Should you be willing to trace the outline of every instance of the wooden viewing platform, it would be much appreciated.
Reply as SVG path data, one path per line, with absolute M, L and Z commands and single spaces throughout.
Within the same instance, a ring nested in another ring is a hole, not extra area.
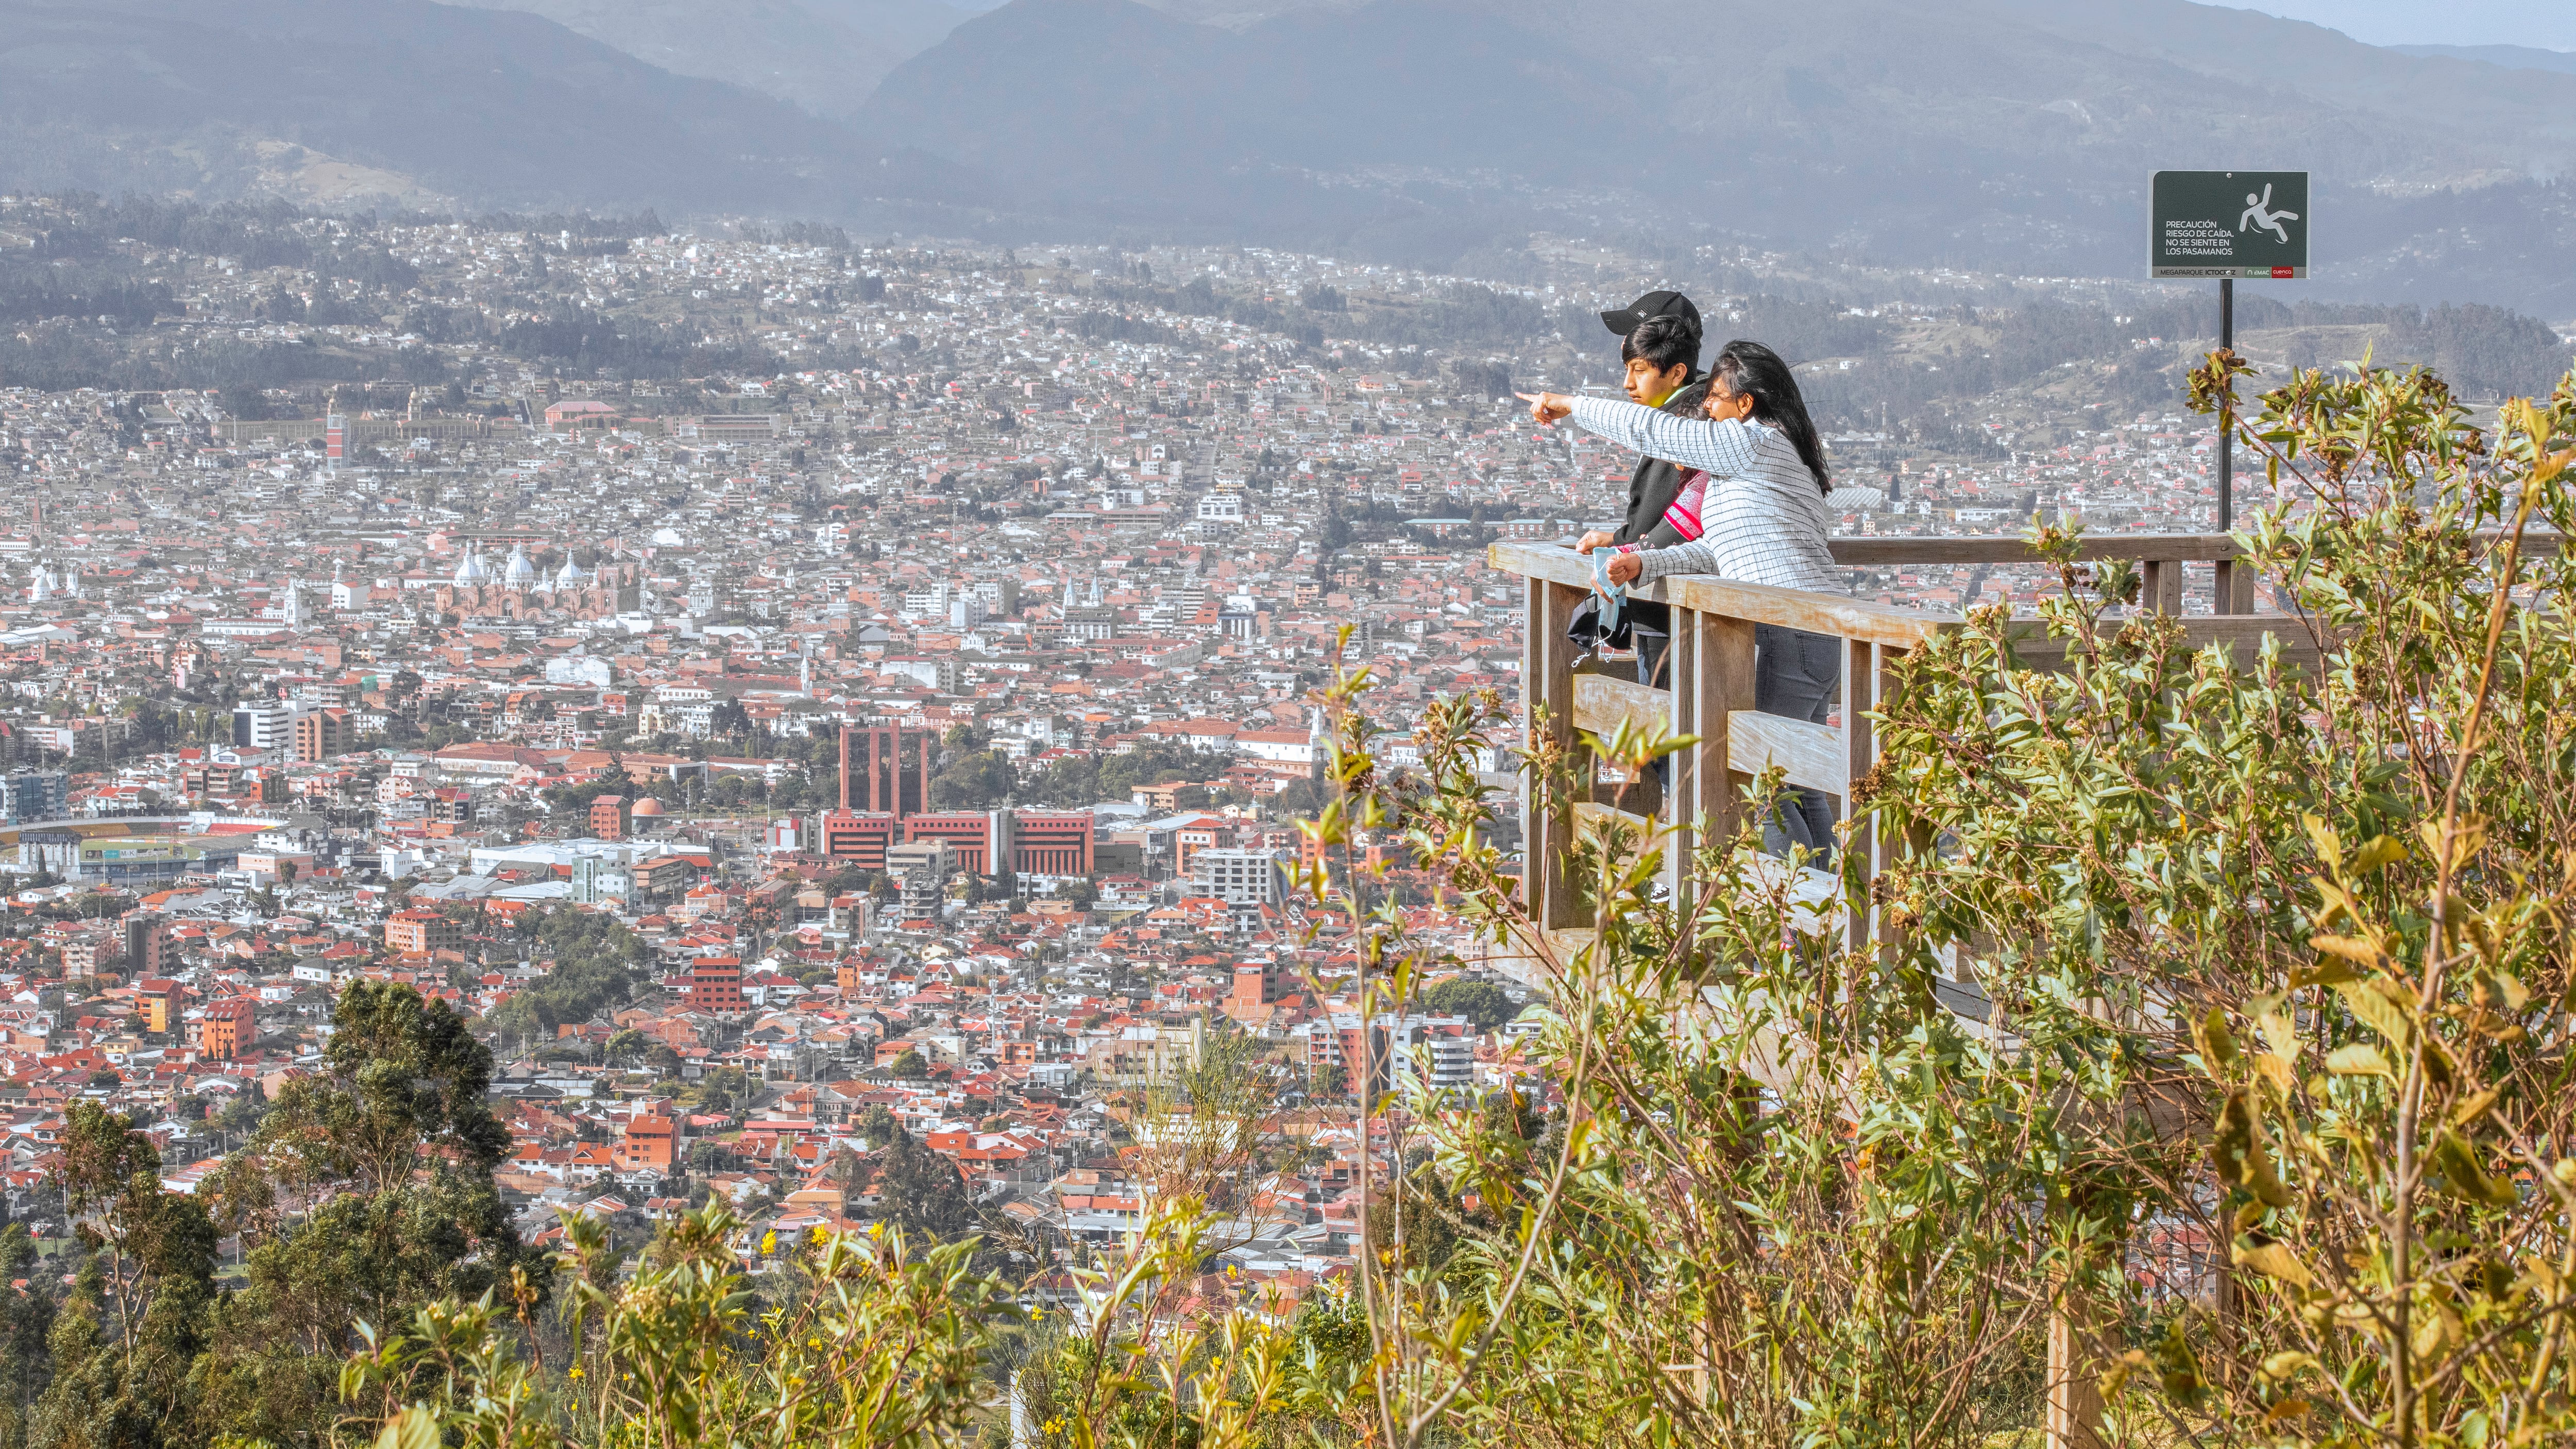
M 1829 796 L 1838 820 L 1848 815 L 1848 791 L 1878 760 L 1868 717 L 1883 701 L 1895 660 L 1966 621 L 1961 613 L 1892 606 L 1839 595 L 1739 583 L 1709 576 L 1672 576 L 1633 588 L 1630 596 L 1671 606 L 1672 636 L 1661 689 L 1606 673 L 1575 674 L 1576 651 L 1565 636 L 1573 614 L 1594 587 L 1590 560 L 1562 544 L 1505 542 L 1490 546 L 1489 564 L 1526 582 L 1521 690 L 1528 719 L 1541 718 L 1562 749 L 1576 750 L 1581 730 L 1605 736 L 1623 721 L 1698 737 L 1700 743 L 1675 755 L 1662 788 L 1650 779 L 1627 786 L 1624 812 L 1606 791 L 1576 804 L 1577 821 L 1554 820 L 1523 783 L 1526 902 L 1536 923 L 1553 933 L 1584 928 L 1562 872 L 1573 831 L 1624 814 L 1640 829 L 1669 828 L 1667 864 L 1675 899 L 1682 898 L 1692 848 L 1737 828 L 1741 786 L 1772 764 L 1782 767 L 1788 783 Z M 2136 610 L 2177 614 L 2189 643 L 2237 642 L 2247 658 L 2265 635 L 2277 635 L 2292 665 L 2314 665 L 2319 650 L 2307 630 L 2292 618 L 2252 613 L 2252 578 L 2226 535 L 2155 535 L 2084 539 L 2076 556 L 2085 561 L 2129 560 L 2140 565 L 2142 588 Z M 1755 712 L 1754 629 L 1771 624 L 1840 639 L 1843 669 L 1831 724 L 1818 724 Z M 1852 566 L 2044 563 L 2021 537 L 1859 538 L 1833 540 L 1835 560 Z M 2037 667 L 2062 666 L 2063 652 L 2035 618 L 2018 627 L 2022 656 Z M 2186 565 L 2205 565 L 2213 613 L 2184 615 Z M 1849 921 L 1853 941 L 1867 939 L 1868 921 Z M 1850 848 L 1874 853 L 1880 844 L 1856 839 Z
M 1670 641 L 1659 688 L 1607 673 L 1576 674 L 1567 625 L 1594 585 L 1590 560 L 1562 544 L 1509 542 L 1490 547 L 1489 565 L 1525 581 L 1525 633 L 1521 687 L 1533 754 L 1541 727 L 1573 761 L 1579 788 L 1564 819 L 1526 770 L 1522 776 L 1523 904 L 1564 960 L 1590 938 L 1592 924 L 1564 872 L 1577 832 L 1624 820 L 1642 840 L 1663 831 L 1669 900 L 1690 900 L 1694 849 L 1739 828 L 1742 787 L 1774 764 L 1792 784 L 1828 796 L 1837 820 L 1849 819 L 1849 792 L 1880 759 L 1870 717 L 1887 701 L 1897 660 L 1967 623 L 1961 613 L 1896 607 L 1840 595 L 1737 583 L 1707 575 L 1670 577 L 1630 589 L 1631 596 L 1671 607 Z M 2193 534 L 2086 537 L 2075 552 L 2079 561 L 2132 560 L 2144 576 L 2137 611 L 2175 615 L 2189 644 L 2238 643 L 2242 661 L 2272 635 L 2291 667 L 2318 668 L 2319 643 L 2301 619 L 2254 612 L 2253 579 L 2228 535 Z M 2100 1449 L 2103 1404 L 2096 1384 L 2101 1316 L 2080 1294 L 2058 1286 L 2049 1322 L 2044 1437 L 2049 1449 Z M 1812 723 L 1755 711 L 1755 628 L 1772 624 L 1839 639 L 1842 665 L 1830 723 Z M 2020 536 L 1842 539 L 1830 544 L 1836 563 L 1852 566 L 2044 564 Z M 1580 747 L 1580 731 L 1605 737 L 1625 722 L 1698 738 L 1668 759 L 1667 778 L 1607 787 Z M 1813 870 L 1794 886 L 1818 930 L 1842 929 L 1856 948 L 1877 938 L 1870 906 L 1845 907 L 1834 877 Z M 2163 1132 L 2205 1132 L 2207 1105 L 2163 1096 L 2133 1104 Z M 1995 1032 L 1981 988 L 1958 980 L 1935 993 L 1971 1029 L 2009 1046 L 2009 1036 Z M 2065 652 L 2036 618 L 2012 625 L 2019 656 L 2033 669 L 2064 668 Z M 1842 848 L 1860 855 L 1872 877 L 1886 864 L 1891 844 L 1874 832 L 1854 832 Z M 2525 556 L 2556 555 L 2565 540 L 2549 532 L 2523 534 Z M 2187 568 L 2209 581 L 2191 592 L 2210 601 L 2211 613 L 2184 613 Z M 1739 1069 L 1757 1079 L 1778 1080 L 1781 1062 L 1747 1059 Z M 2224 1265 L 2218 1273 L 2222 1315 L 2230 1290 Z M 1794 1057 L 1796 1043 L 1780 1042 L 1776 1051 Z
M 1582 821 L 1552 821 L 1523 781 L 1525 901 L 1536 924 L 1553 933 L 1583 929 L 1561 871 L 1573 829 L 1624 813 L 1640 828 L 1669 827 L 1667 861 L 1675 899 L 1680 899 L 1697 841 L 1736 829 L 1741 787 L 1773 763 L 1782 766 L 1788 783 L 1831 797 L 1837 820 L 1847 817 L 1850 782 L 1865 775 L 1879 758 L 1867 717 L 1883 703 L 1894 663 L 1909 651 L 1967 622 L 1959 612 L 1898 607 L 1839 595 L 1738 583 L 1711 576 L 1673 576 L 1630 589 L 1631 596 L 1671 606 L 1672 636 L 1661 689 L 1609 674 L 1576 674 L 1566 626 L 1594 585 L 1590 560 L 1559 543 L 1499 542 L 1488 548 L 1489 566 L 1525 580 L 1522 705 L 1533 722 L 1544 709 L 1548 729 L 1568 752 L 1577 747 L 1580 730 L 1606 735 L 1623 720 L 1699 737 L 1700 743 L 1675 755 L 1661 789 L 1651 779 L 1628 786 L 1626 813 L 1604 794 L 1575 804 Z M 2314 635 L 2295 617 L 2254 613 L 2254 580 L 2233 539 L 2221 533 L 2086 537 L 2074 553 L 2081 562 L 2131 561 L 2141 566 L 2140 601 L 2113 620 L 2148 611 L 2177 615 L 2187 644 L 2236 643 L 2243 662 L 2272 635 L 2292 668 L 2314 668 L 2321 653 Z M 1815 724 L 1754 711 L 1754 628 L 1768 624 L 1839 638 L 1844 663 L 1831 724 Z M 1859 567 L 2045 563 L 2020 536 L 1835 538 L 1830 545 L 1837 564 Z M 2034 668 L 2063 667 L 2063 647 L 2032 617 L 2013 625 L 2019 656 Z M 2552 532 L 2529 531 L 2521 539 L 2525 557 L 2555 556 L 2564 541 Z M 2196 567 L 2209 581 L 2194 592 L 2211 600 L 2212 613 L 2185 613 L 2187 568 Z M 1872 852 L 1873 875 L 1883 843 L 1859 839 L 1851 848 Z M 1866 939 L 1870 924 L 1849 922 L 1854 942 Z
M 1699 739 L 1670 758 L 1667 781 L 1579 787 L 1568 818 L 1558 818 L 1529 771 L 1522 776 L 1523 894 L 1532 919 L 1567 956 L 1589 936 L 1591 923 L 1564 871 L 1576 834 L 1621 819 L 1644 839 L 1662 829 L 1670 900 L 1691 899 L 1692 852 L 1704 841 L 1732 835 L 1740 823 L 1741 790 L 1758 773 L 1777 764 L 1788 783 L 1827 795 L 1837 821 L 1848 818 L 1850 788 L 1880 757 L 1869 717 L 1886 701 L 1898 659 L 1967 622 L 1960 613 L 1897 607 L 1838 595 L 1738 583 L 1710 576 L 1676 576 L 1630 589 L 1631 596 L 1671 606 L 1671 633 L 1661 689 L 1607 673 L 1577 673 L 1567 625 L 1594 585 L 1590 560 L 1562 544 L 1493 544 L 1489 564 L 1526 582 L 1522 690 L 1533 753 L 1542 727 L 1576 761 L 1576 780 L 1593 782 L 1599 772 L 1580 750 L 1580 731 L 1606 737 L 1623 722 Z M 2317 667 L 2320 650 L 2298 619 L 2253 613 L 2253 579 L 2225 534 L 2085 538 L 2079 560 L 2136 562 L 2143 577 L 2137 612 L 2176 614 L 2189 643 L 2235 642 L 2243 659 L 2272 634 L 2293 666 Z M 1829 724 L 1755 712 L 1755 628 L 1772 624 L 1840 640 L 1841 678 Z M 2070 1294 L 2057 1302 L 2048 1334 L 2046 1441 L 2053 1449 L 2099 1449 L 2102 1403 L 2095 1384 L 2094 1313 Z M 1854 566 L 2044 563 L 2021 537 L 1862 538 L 1833 540 L 1835 561 Z M 1831 929 L 1842 898 L 1830 875 L 1812 871 L 1796 887 L 1821 929 Z M 2033 619 L 2016 623 L 2021 656 L 2035 668 L 2064 667 L 2064 649 Z M 1983 1031 L 1985 998 L 1971 982 L 1939 994 L 1949 1007 Z M 1855 832 L 1843 848 L 1863 855 L 1874 876 L 1891 847 L 1871 832 Z M 1855 947 L 1872 940 L 1879 927 L 1864 904 L 1839 924 Z M 2184 614 L 2186 566 L 2203 575 L 2211 613 Z M 2167 1102 L 2145 1105 L 2171 1129 L 2185 1129 L 2186 1108 Z M 1744 1070 L 1758 1078 L 1777 1072 L 1777 1063 L 1747 1062 Z

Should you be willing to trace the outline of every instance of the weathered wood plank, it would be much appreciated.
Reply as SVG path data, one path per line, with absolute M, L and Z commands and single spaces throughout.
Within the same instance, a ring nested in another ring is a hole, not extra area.
M 1734 582 L 1709 576 L 1689 575 L 1662 579 L 1631 591 L 1637 597 L 1745 621 L 1911 646 L 1959 622 L 1957 615 L 1901 608 L 1833 595 Z M 1552 544 L 1498 542 L 1488 547 L 1488 564 L 1499 570 L 1587 591 L 1594 585 L 1589 559 L 1568 548 Z
M 1672 717 L 1673 693 L 1605 675 L 1580 674 L 1573 676 L 1574 726 L 1606 738 L 1624 721 L 1644 732 L 1668 724 Z
M 2043 562 L 2025 539 L 2018 535 L 1982 535 L 1961 537 L 1837 537 L 1828 542 L 1836 563 L 1852 566 L 1922 565 Z M 2204 562 L 2238 557 L 2241 551 L 2227 534 L 2159 534 L 2155 535 L 2091 535 L 2080 540 L 2075 557 L 2082 561 L 2130 560 L 2137 561 L 2166 560 Z
M 1690 575 L 1660 579 L 1644 597 L 1655 598 L 1679 607 L 1728 618 L 1905 647 L 1918 645 L 1963 622 L 1958 614 L 1899 608 L 1842 596 L 1735 582 L 1708 576 Z
M 1728 769 L 1752 776 L 1776 763 L 1785 769 L 1787 783 L 1841 797 L 1848 793 L 1849 781 L 1844 732 L 1833 727 L 1740 709 L 1728 715 Z
M 1522 683 L 1524 708 L 1529 729 L 1528 750 L 1537 754 L 1544 735 L 1562 747 L 1574 747 L 1572 649 L 1564 634 L 1583 591 L 1533 577 L 1526 582 Z M 1541 794 L 1548 784 L 1530 772 L 1522 778 L 1522 818 L 1524 829 L 1523 893 L 1525 906 L 1541 929 L 1568 923 L 1569 905 L 1563 881 L 1563 861 L 1570 839 L 1561 824 L 1552 820 Z
M 1498 541 L 1488 546 L 1488 566 L 1528 578 L 1544 579 L 1589 591 L 1595 584 L 1588 557 L 1562 544 L 1512 541 Z
M 2185 643 L 2194 650 L 2218 643 L 2230 646 L 2231 657 L 2240 668 L 2250 667 L 2257 660 L 2265 635 L 2278 635 L 2285 668 L 2314 676 L 2320 665 L 2321 651 L 2304 621 L 2286 615 L 2187 615 L 2179 619 Z M 2006 626 L 2017 656 L 2025 667 L 2051 673 L 2066 668 L 2067 642 L 2049 638 L 2044 620 L 2016 619 Z M 2125 621 L 2117 616 L 2103 621 L 2106 628 L 2115 629 Z
M 1696 638 L 1694 714 L 1688 723 L 1703 743 L 1690 754 L 1688 791 L 1679 797 L 1679 809 L 1705 821 L 1706 838 L 1721 839 L 1733 833 L 1738 826 L 1739 803 L 1731 776 L 1737 772 L 1726 722 L 1734 713 L 1751 710 L 1756 694 L 1756 629 L 1751 623 L 1703 614 L 1692 616 Z
M 1597 802 L 1578 802 L 1572 807 L 1578 833 L 1597 834 L 1613 826 L 1625 826 L 1641 841 L 1650 838 L 1659 825 L 1655 817 Z
M 2312 659 L 2319 651 L 2315 636 L 2303 620 L 2287 615 L 2187 616 L 2181 620 L 2185 638 L 2196 648 L 2215 643 L 2228 643 L 2235 646 L 2234 654 L 2239 663 L 2250 662 L 2266 634 L 2279 634 L 2285 653 L 2302 650 Z

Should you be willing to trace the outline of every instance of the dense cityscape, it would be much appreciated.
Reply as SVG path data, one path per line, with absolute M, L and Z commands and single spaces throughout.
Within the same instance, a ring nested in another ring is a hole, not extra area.
M 0 990 L 12 1124 L 8 1208 L 44 1255 L 67 1251 L 48 1164 L 75 1103 L 108 1107 L 145 1127 L 166 1189 L 194 1193 L 328 1057 L 342 993 L 397 982 L 450 1007 L 491 1050 L 499 1204 L 524 1245 L 559 1245 L 574 1217 L 641 1239 L 676 1209 L 729 1199 L 748 1264 L 814 1228 L 987 1229 L 1023 1246 L 1027 1302 L 1067 1291 L 1048 1265 L 1138 1226 L 1137 1117 L 1159 1085 L 1223 1059 L 1267 1072 L 1262 1129 L 1298 1149 L 1243 1189 L 1208 1290 L 1296 1303 L 1348 1274 L 1369 1175 L 1394 1172 L 1400 1149 L 1352 1108 L 1402 1078 L 1440 1092 L 1551 1091 L 1521 1060 L 1547 1004 L 1409 868 L 1390 874 L 1410 934 L 1452 958 L 1416 1013 L 1360 1017 L 1356 926 L 1294 886 L 1321 791 L 1325 682 L 1364 665 L 1382 760 L 1407 767 L 1425 703 L 1485 691 L 1518 701 L 1522 583 L 1485 565 L 1490 542 L 1565 539 L 1618 514 L 1630 459 L 1584 434 L 1534 428 L 1515 387 L 1611 390 L 1618 344 L 1591 315 L 1661 283 L 1696 286 L 1712 333 L 1793 331 L 1838 473 L 1883 497 L 1836 520 L 1841 535 L 2012 534 L 2037 514 L 2102 532 L 2206 530 L 2215 516 L 2210 428 L 2181 409 L 2175 369 L 2205 341 L 2200 297 L 1962 274 L 1893 277 L 1742 251 L 1657 263 L 1578 241 L 1531 254 L 1519 282 L 1441 276 L 1247 247 L 963 249 L 855 239 L 830 227 L 665 229 L 654 219 L 361 217 L 0 197 L 13 338 L 0 339 L 6 915 Z M 2562 344 L 2529 318 L 2269 306 L 2244 343 L 2257 362 L 2306 364 L 2396 333 L 2506 371 Z M 1854 597 L 1927 609 L 2038 599 L 2036 568 L 1849 569 Z M 1512 843 L 1514 758 L 1481 761 Z M 230 1222 L 218 1257 L 238 1265 L 268 1230 Z
M 1396 763 L 1422 700 L 1492 687 L 1510 695 L 1521 648 L 1518 582 L 1482 567 L 1485 541 L 1569 536 L 1616 507 L 1625 464 L 1593 439 L 1538 433 L 1506 395 L 1513 379 L 1601 377 L 1610 351 L 1564 317 L 1618 302 L 1244 249 L 1012 256 L 676 234 L 586 238 L 478 222 L 360 228 L 319 217 L 244 231 L 245 248 L 300 244 L 320 265 L 273 265 L 126 240 L 104 250 L 170 300 L 143 328 L 31 321 L 27 352 L 118 345 L 129 370 L 219 349 L 250 379 L 316 358 L 360 381 L 0 393 L 0 446 L 10 462 L 8 804 L 20 886 L 11 1049 L 34 1108 L 98 1088 L 155 1118 L 175 1170 L 221 1143 L 226 1108 L 317 1053 L 333 986 L 366 976 L 418 983 L 497 1033 L 529 1223 L 571 1203 L 641 1218 L 664 1196 L 709 1188 L 805 1217 L 867 1211 L 826 1180 L 867 1108 L 882 1106 L 972 1167 L 979 1197 L 1051 1210 L 1113 1155 L 1102 1105 L 1218 1015 L 1323 1067 L 1353 1026 L 1287 880 L 1319 755 L 1316 690 L 1339 657 L 1376 675 L 1370 708 Z M 2209 433 L 2171 414 L 2045 416 L 2045 395 L 1993 400 L 1988 444 L 1837 429 L 1837 463 L 1887 483 L 1887 506 L 1840 519 L 1853 534 L 2010 532 L 2039 508 L 2106 527 L 2187 531 L 2210 517 Z M 566 910 L 613 914 L 635 982 L 633 1002 L 551 992 L 539 923 Z M 2036 595 L 2032 571 L 1851 572 L 1855 595 L 1931 607 Z M 1399 1029 L 1440 1041 L 1434 1080 L 1491 1087 L 1510 1071 L 1501 1021 L 1435 1016 Z M 0 209 L 20 247 L 62 247 L 86 217 L 25 199 Z M 1310 1179 L 1289 1267 L 1320 1270 L 1340 1200 Z M 1493 350 L 1339 338 L 1354 319 L 1430 341 L 1477 308 Z M 754 1083 L 745 1113 L 691 1111 L 710 1072 Z M 850 799 L 839 795 L 845 732 L 858 742 Z

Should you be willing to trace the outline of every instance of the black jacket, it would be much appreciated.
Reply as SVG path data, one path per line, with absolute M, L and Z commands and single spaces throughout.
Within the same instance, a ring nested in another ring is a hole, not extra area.
M 1614 544 L 1627 544 L 1641 541 L 1662 521 L 1663 515 L 1680 490 L 1687 471 L 1668 461 L 1643 457 L 1632 474 L 1625 519 L 1614 535 Z
M 1626 517 L 1614 537 L 1614 544 L 1645 542 L 1649 547 L 1665 547 L 1681 541 L 1672 529 L 1663 530 L 1663 537 L 1650 539 L 1691 470 L 1667 461 L 1650 457 L 1641 459 L 1631 477 Z M 1665 401 L 1662 410 L 1684 416 L 1697 416 L 1704 406 L 1707 384 L 1704 378 L 1685 386 Z

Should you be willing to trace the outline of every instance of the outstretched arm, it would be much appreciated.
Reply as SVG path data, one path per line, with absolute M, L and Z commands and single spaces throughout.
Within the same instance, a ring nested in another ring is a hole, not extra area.
M 1515 394 L 1530 403 L 1533 420 L 1549 427 L 1569 417 L 1579 426 L 1636 451 L 1722 476 L 1740 475 L 1750 470 L 1755 458 L 1755 440 L 1751 428 L 1742 421 L 1683 417 L 1629 402 L 1552 393 Z
M 1754 439 L 1748 426 L 1740 421 L 1682 417 L 1626 401 L 1587 397 L 1572 399 L 1568 415 L 1576 425 L 1630 449 L 1725 477 L 1749 473 L 1755 462 Z

